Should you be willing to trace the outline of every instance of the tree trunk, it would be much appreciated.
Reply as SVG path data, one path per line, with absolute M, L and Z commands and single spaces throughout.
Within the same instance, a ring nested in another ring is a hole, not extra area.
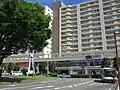
M 5 57 L 5 55 L 1 55 L 0 60 L 0 78 L 2 75 L 2 67 L 1 67 L 3 60 Z

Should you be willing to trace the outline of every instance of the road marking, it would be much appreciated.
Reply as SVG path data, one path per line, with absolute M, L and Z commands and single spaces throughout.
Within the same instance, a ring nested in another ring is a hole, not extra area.
M 102 85 L 107 85 L 107 83 L 106 83 Z
M 39 89 L 44 87 L 35 87 L 33 88 L 29 88 L 32 89 Z
M 52 86 L 44 86 L 47 87 L 54 87 L 54 85 L 50 85 Z
M 77 84 L 73 84 L 73 87 L 79 86 Z
M 49 87 L 54 87 L 54 85 L 50 85 L 52 86 L 47 86 L 39 87 L 29 88 L 32 89 L 36 89 L 45 88 L 49 88 L 47 87 L 51 88 Z
M 94 85 L 95 84 L 97 83 L 91 83 L 90 86 Z
M 113 85 L 107 90 L 112 90 L 112 89 L 114 85 L 113 83 Z
M 0 89 L 1 90 L 8 90 L 13 89 L 11 90 L 16 89 L 25 88 L 36 87 L 44 84 L 40 84 L 38 85 L 31 85 L 25 86 L 19 87 L 21 86 L 16 87 L 12 87 L 4 88 Z
M 79 83 L 79 85 L 82 85 L 82 83 Z
M 9 86 L 17 86 L 15 85 L 6 85 Z
M 63 88 L 67 88 L 67 86 L 62 86 L 64 87 L 60 87 Z
M 61 87 L 56 87 L 58 88 L 53 88 L 56 89 L 61 89 Z

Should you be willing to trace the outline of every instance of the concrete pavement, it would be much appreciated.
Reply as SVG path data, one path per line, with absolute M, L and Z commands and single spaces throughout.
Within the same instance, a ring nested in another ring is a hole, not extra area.
M 88 79 L 82 78 L 69 78 L 65 79 L 67 78 L 61 78 L 63 79 L 59 79 L 54 81 L 48 81 L 50 82 L 46 81 L 42 82 L 33 84 L 23 85 L 17 85 L 7 86 L 3 88 L 0 88 L 0 90 L 69 90 L 67 89 L 72 90 L 112 90 L 112 89 L 115 84 L 109 83 L 94 82 L 94 79 L 90 79 L 86 78 Z

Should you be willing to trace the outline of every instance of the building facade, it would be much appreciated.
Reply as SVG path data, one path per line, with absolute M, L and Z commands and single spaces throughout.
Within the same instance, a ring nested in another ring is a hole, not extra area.
M 52 27 L 53 15 L 53 10 L 47 6 L 44 6 L 45 9 L 44 10 L 45 14 L 50 16 L 51 18 L 51 20 L 49 24 L 49 27 L 52 31 Z M 47 40 L 48 44 L 45 48 L 44 46 L 43 53 L 46 54 L 51 54 L 52 52 L 52 36 L 51 38 Z
M 117 31 L 115 30 L 120 31 L 120 3 L 116 2 L 116 0 L 92 0 L 90 1 L 74 5 L 63 6 L 59 8 L 59 27 L 58 31 L 60 32 L 59 39 L 59 53 L 66 53 L 81 52 L 98 51 L 115 50 L 114 39 L 114 32 Z M 120 43 L 120 40 L 118 40 L 119 41 Z M 118 36 L 119 38 L 119 35 Z
M 60 0 L 59 2 L 53 1 L 52 5 L 53 13 L 53 18 L 52 31 L 52 53 L 59 53 L 60 50 L 59 46 L 60 48 L 60 30 L 59 32 L 60 25 L 59 27 L 60 21 L 59 23 L 60 19 L 59 16 L 60 18 L 60 14 L 59 10 L 61 6 L 65 6 L 64 5 Z
M 66 54 L 67 53 L 71 55 L 73 53 L 83 53 L 87 55 L 83 61 L 83 59 L 70 61 L 66 61 L 58 62 L 56 66 L 56 69 L 59 70 L 66 70 L 70 71 L 73 70 L 71 69 L 76 70 L 78 66 L 79 70 L 80 71 L 84 69 L 88 74 L 89 69 L 96 69 L 100 68 L 101 63 L 101 59 L 105 58 L 109 58 L 111 60 L 110 63 L 111 67 L 112 65 L 112 60 L 111 58 L 115 57 L 115 45 L 114 32 L 116 31 L 120 31 L 120 2 L 117 2 L 120 0 L 91 0 L 89 1 L 78 4 L 73 5 L 69 5 L 65 6 L 66 5 L 61 5 L 60 2 L 54 2 L 53 5 L 53 27 L 52 36 L 54 40 L 51 42 L 55 43 L 51 45 L 54 47 L 52 47 L 53 53 L 57 53 Z M 117 35 L 117 44 L 119 50 L 120 48 L 120 35 Z M 103 54 L 101 54 L 97 53 L 99 52 Z M 104 56 L 101 55 L 104 54 Z M 96 59 L 93 58 L 96 57 Z M 94 55 L 93 53 L 94 51 Z M 87 54 L 88 52 L 88 56 Z M 113 56 L 112 54 L 113 52 Z M 80 68 L 81 66 L 81 70 Z

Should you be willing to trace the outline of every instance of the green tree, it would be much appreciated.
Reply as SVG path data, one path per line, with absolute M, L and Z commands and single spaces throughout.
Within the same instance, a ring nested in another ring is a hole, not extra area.
M 113 60 L 113 67 L 117 69 L 118 71 L 117 66 L 116 57 L 114 57 Z M 119 62 L 119 66 L 120 64 L 120 58 L 118 58 Z
M 101 61 L 101 67 L 104 68 L 105 67 L 109 67 L 110 65 L 110 59 L 108 58 L 103 58 Z
M 17 72 L 20 68 L 20 66 L 15 63 L 4 63 L 1 65 L 2 69 L 5 68 L 3 69 L 9 73 L 11 73 L 11 70 L 17 70 Z
M 51 31 L 49 28 L 50 17 L 46 15 L 45 15 L 44 11 L 44 7 L 43 7 L 38 3 L 31 3 L 27 2 L 24 0 L 2 0 L 0 3 L 0 66 L 1 66 L 3 59 L 7 57 L 12 54 L 16 54 L 20 52 L 24 52 L 27 50 L 31 50 L 41 51 L 47 44 L 46 40 L 50 38 L 51 36 Z M 1 69 L 0 71 L 1 73 Z

